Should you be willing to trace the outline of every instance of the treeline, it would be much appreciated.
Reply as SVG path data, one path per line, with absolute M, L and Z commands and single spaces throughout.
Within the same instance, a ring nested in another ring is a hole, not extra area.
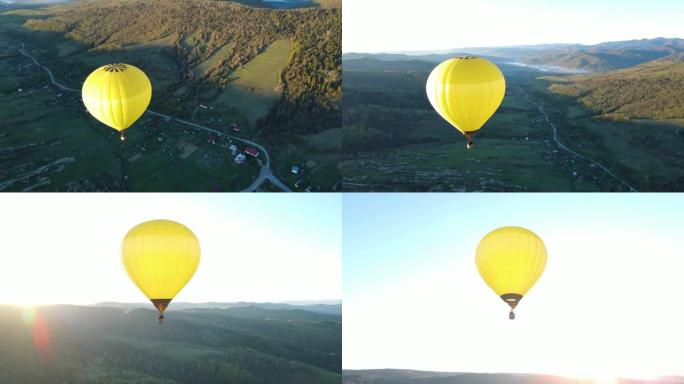
M 629 69 L 601 75 L 571 77 L 569 82 L 551 84 L 550 91 L 576 98 L 588 107 L 598 112 L 606 117 L 618 120 L 628 120 L 632 118 L 671 119 L 684 118 L 684 62 L 660 61 Z
M 215 69 L 209 72 L 206 80 L 219 85 L 227 84 L 233 71 L 253 59 L 275 40 L 282 38 L 292 40 L 293 46 L 290 61 L 282 73 L 283 96 L 268 116 L 259 122 L 264 135 L 288 134 L 294 132 L 314 132 L 318 130 L 320 121 L 333 121 L 339 118 L 338 102 L 341 96 L 341 11 L 338 7 L 283 10 L 251 7 L 228 1 L 196 0 L 125 0 L 114 2 L 88 0 L 49 8 L 50 17 L 27 20 L 26 26 L 36 30 L 57 32 L 77 41 L 98 49 L 117 50 L 127 45 L 143 43 L 161 39 L 170 39 L 178 55 L 184 57 L 188 66 L 207 59 L 219 48 L 229 43 L 234 47 Z

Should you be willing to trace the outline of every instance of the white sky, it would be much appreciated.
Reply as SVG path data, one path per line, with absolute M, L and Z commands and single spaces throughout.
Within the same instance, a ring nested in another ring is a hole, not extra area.
M 344 196 L 344 289 L 343 368 L 348 369 L 377 369 L 386 368 L 460 372 L 514 372 L 543 373 L 600 379 L 615 377 L 650 378 L 662 375 L 684 374 L 681 349 L 684 344 L 684 280 L 681 275 L 684 268 L 684 197 L 644 195 L 631 197 L 617 194 L 474 194 L 412 194 L 391 196 Z M 544 240 L 550 255 L 546 272 L 519 305 L 516 320 L 508 321 L 508 306 L 485 285 L 475 268 L 474 255 L 478 242 L 488 231 L 504 225 L 521 225 L 533 230 Z
M 479 47 L 524 45 L 548 43 L 576 43 L 593 44 L 609 41 L 662 37 L 684 37 L 684 28 L 681 21 L 684 10 L 684 0 L 574 0 L 409 0 L 344 0 L 343 13 L 343 52 L 356 52 L 436 51 L 467 47 Z
M 194 277 L 174 300 L 190 302 L 225 301 L 268 301 L 341 299 L 340 196 L 334 195 L 245 194 L 1 194 L 0 199 L 0 235 L 0 304 L 88 304 L 102 301 L 143 302 L 148 301 L 128 278 L 120 262 L 120 247 L 123 237 L 130 228 L 143 221 L 160 218 L 175 220 L 188 226 L 199 238 L 202 250 L 200 265 Z

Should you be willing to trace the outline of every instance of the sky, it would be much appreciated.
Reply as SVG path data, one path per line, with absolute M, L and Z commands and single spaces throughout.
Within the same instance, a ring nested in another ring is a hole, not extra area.
M 684 37 L 680 16 L 684 13 L 684 1 L 678 0 L 572 0 L 478 0 L 344 0 L 343 13 L 343 51 L 369 53 L 411 51 L 428 52 L 448 50 L 457 48 L 525 45 L 555 43 L 573 43 L 594 44 L 602 42 L 661 37 Z
M 680 351 L 684 341 L 684 308 L 682 304 L 684 256 L 684 195 L 569 194 L 409 194 L 375 195 L 350 194 L 343 196 L 343 292 L 344 296 L 343 369 L 376 369 L 385 368 L 459 372 L 503 372 L 544 373 L 608 381 L 615 377 L 651 378 L 663 375 L 684 375 Z M 514 322 L 508 319 L 509 307 L 481 280 L 475 265 L 475 250 L 480 239 L 491 230 L 508 225 L 523 226 L 535 232 L 546 244 L 549 260 L 544 274 L 518 306 Z
M 120 248 L 124 236 L 131 227 L 148 220 L 164 218 L 180 222 L 189 227 L 199 239 L 202 253 L 197 273 L 174 300 L 183 302 L 234 301 L 272 302 L 308 300 L 341 300 L 341 199 L 339 195 L 255 194 L 1 194 L 0 199 L 0 234 L 0 303 L 24 305 L 47 304 L 90 304 L 103 301 L 146 302 L 146 298 L 131 281 L 122 266 Z

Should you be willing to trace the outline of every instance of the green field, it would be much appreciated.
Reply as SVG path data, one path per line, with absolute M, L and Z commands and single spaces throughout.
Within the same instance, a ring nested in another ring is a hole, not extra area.
M 280 75 L 289 58 L 292 43 L 288 40 L 277 40 L 267 47 L 264 52 L 260 54 L 248 63 L 237 70 L 231 75 L 232 80 L 230 84 L 222 90 L 221 94 L 216 100 L 216 104 L 220 106 L 229 105 L 246 112 L 248 120 L 253 121 L 266 115 L 272 107 L 274 102 L 280 97 L 281 92 L 278 88 L 280 84 Z

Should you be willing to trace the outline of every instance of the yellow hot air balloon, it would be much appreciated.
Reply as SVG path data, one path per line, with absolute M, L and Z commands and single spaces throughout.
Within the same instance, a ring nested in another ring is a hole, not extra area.
M 515 319 L 514 310 L 522 298 L 537 281 L 543 272 L 547 262 L 547 251 L 543 242 L 534 232 L 524 228 L 511 226 L 497 229 L 487 234 L 480 242 L 476 251 L 476 264 L 481 276 L 494 292 L 504 300 L 511 308 L 509 319 Z
M 447 121 L 466 136 L 468 149 L 473 147 L 472 134 L 479 130 L 493 115 L 502 103 L 505 93 L 506 85 L 504 76 L 496 65 L 485 59 L 474 57 L 458 57 L 445 61 L 437 66 L 428 77 L 426 88 L 428 99 L 436 111 Z
M 148 297 L 159 312 L 159 323 L 163 321 L 163 313 L 177 293 L 187 284 L 197 269 L 200 259 L 200 246 L 197 238 L 190 229 L 179 223 L 168 220 L 154 220 L 145 222 L 134 227 L 125 236 L 122 245 L 122 262 L 129 276 L 141 291 Z
M 118 63 L 103 66 L 92 72 L 86 79 L 82 88 L 82 97 L 84 104 L 91 115 L 101 122 L 121 133 L 121 139 L 125 140 L 125 130 L 131 126 L 136 120 L 140 118 L 147 108 L 151 100 L 152 90 L 150 81 L 143 71 L 132 65 Z

